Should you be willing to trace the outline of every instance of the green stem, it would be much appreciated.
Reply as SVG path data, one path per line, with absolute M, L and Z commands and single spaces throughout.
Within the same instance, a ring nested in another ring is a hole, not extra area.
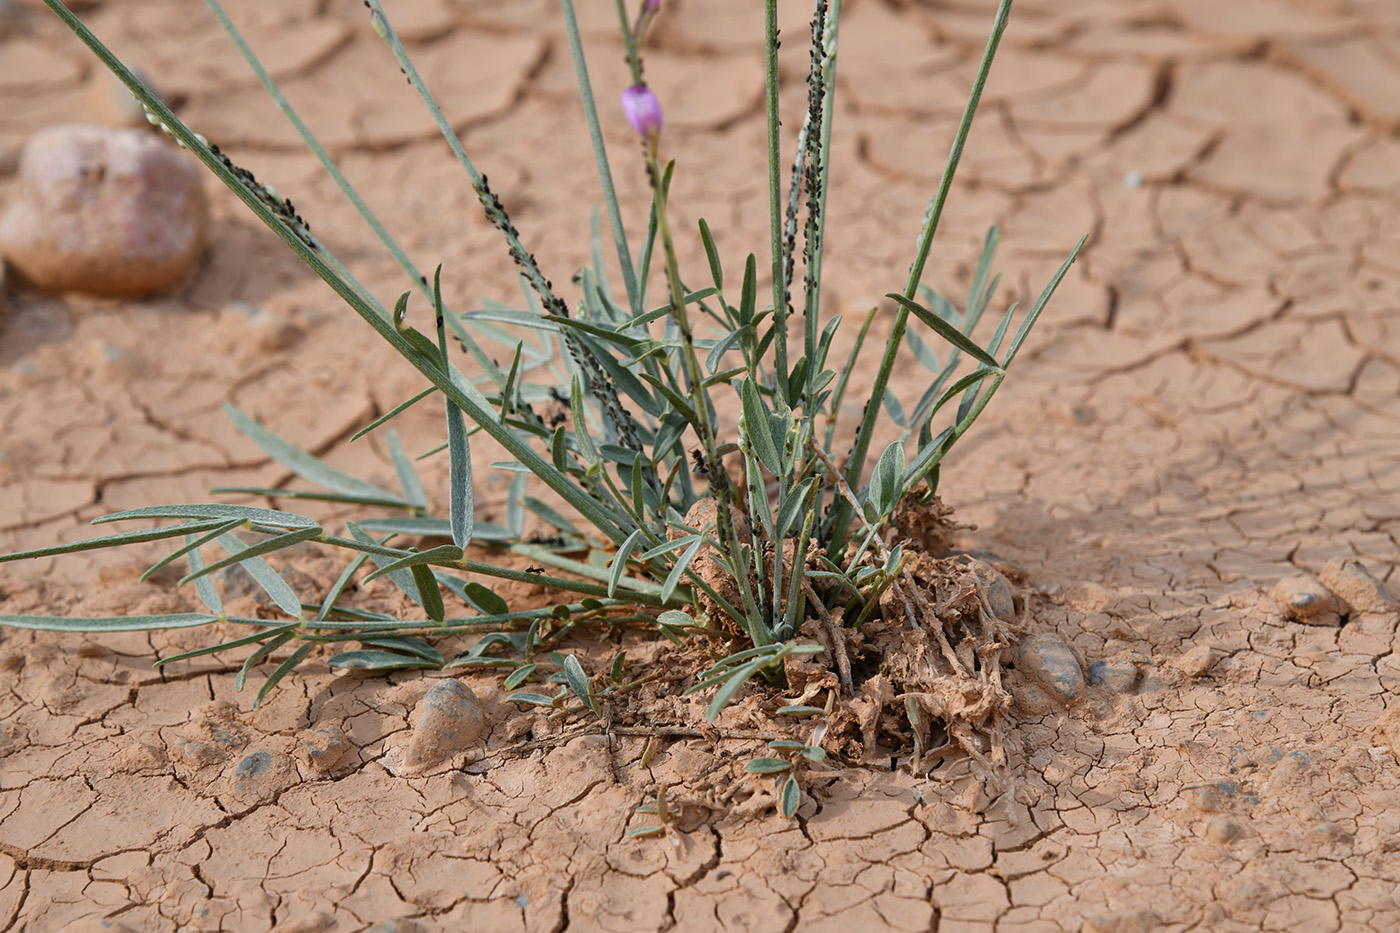
M 904 291 L 905 296 L 912 300 L 916 294 L 933 240 L 998 46 L 1007 24 L 1012 0 L 1001 0 L 976 78 L 950 151 L 938 189 L 927 207 L 916 254 Z M 871 390 L 870 397 L 846 471 L 847 480 L 854 486 L 859 483 L 897 354 L 902 344 L 909 312 L 903 306 L 899 306 L 887 346 Z M 832 538 L 833 551 L 845 546 L 845 530 L 850 522 L 849 507 L 843 503 L 839 506 Z

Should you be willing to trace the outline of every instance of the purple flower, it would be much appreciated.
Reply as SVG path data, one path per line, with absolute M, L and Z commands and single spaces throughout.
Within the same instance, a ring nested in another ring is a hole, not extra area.
M 659 12 L 660 0 L 644 0 L 643 11 L 645 13 L 653 14 Z
M 644 136 L 650 136 L 660 131 L 663 120 L 661 106 L 655 94 L 644 84 L 636 84 L 624 90 L 621 96 L 622 107 L 627 120 L 638 133 Z

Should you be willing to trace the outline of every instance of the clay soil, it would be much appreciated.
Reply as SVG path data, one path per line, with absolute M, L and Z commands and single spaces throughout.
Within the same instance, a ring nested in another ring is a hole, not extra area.
M 776 930 L 1098 931 L 1393 930 L 1400 926 L 1400 668 L 1393 603 L 1377 588 L 1319 626 L 1289 619 L 1272 593 L 1278 582 L 1353 557 L 1395 594 L 1400 583 L 1400 12 L 1392 0 L 1020 0 L 993 74 L 926 281 L 961 296 L 987 224 L 1002 225 L 1003 302 L 1033 297 L 1082 232 L 1090 243 L 983 421 L 945 465 L 942 495 L 975 530 L 958 541 L 1024 567 L 1022 633 L 1059 635 L 1082 662 L 1130 672 L 1061 707 L 1010 670 L 1009 793 L 995 794 L 963 763 L 915 774 L 898 762 L 837 763 L 812 777 L 796 819 L 775 815 L 766 784 L 729 777 L 777 726 L 767 719 L 669 735 L 643 765 L 644 729 L 552 731 L 502 703 L 496 677 L 469 675 L 494 727 L 484 748 L 414 776 L 393 767 L 414 704 L 442 674 L 340 675 L 316 658 L 259 709 L 233 686 L 240 657 L 152 669 L 153 658 L 205 643 L 207 631 L 83 638 L 0 630 L 0 930 Z M 93 516 L 145 504 L 206 500 L 213 485 L 271 485 L 288 479 L 218 413 L 228 399 L 348 471 L 392 483 L 382 440 L 347 436 L 421 387 L 419 379 L 212 181 L 213 238 L 205 261 L 176 295 L 140 302 L 42 296 L 11 286 L 0 335 L 0 549 L 78 539 Z M 825 296 L 849 321 L 901 282 L 990 20 L 990 4 L 846 0 Z M 448 300 L 461 308 L 520 295 L 495 235 L 356 1 L 289 0 L 231 7 L 289 95 L 422 267 L 442 262 Z M 557 7 L 543 0 L 391 3 L 457 129 L 557 283 L 585 262 L 594 176 Z M 732 269 L 763 243 L 766 224 L 757 5 L 746 0 L 667 0 L 648 74 L 666 106 L 679 230 L 706 216 Z M 385 300 L 406 286 L 252 80 L 202 5 L 190 0 L 84 3 L 92 28 L 179 104 L 184 119 L 294 200 L 318 234 Z M 50 123 L 116 119 L 110 81 L 36 4 L 0 4 L 0 200 L 13 190 L 14 153 L 28 134 Z M 134 582 L 148 551 L 4 565 L 0 611 L 96 616 L 191 607 L 169 578 Z M 580 9 L 629 223 L 639 223 L 645 194 L 626 127 L 610 104 L 624 80 L 610 2 Z M 681 814 L 671 838 L 628 838 L 659 787 L 669 787 Z M 785 15 L 785 80 L 801 96 L 804 13 Z M 425 406 L 400 422 L 410 451 L 438 442 L 438 417 Z M 506 483 L 479 449 L 481 514 L 497 518 Z M 291 563 L 292 582 L 323 580 L 327 566 L 309 552 Z M 695 722 L 702 700 L 675 700 L 675 721 Z M 698 238 L 685 233 L 685 262 L 704 270 Z

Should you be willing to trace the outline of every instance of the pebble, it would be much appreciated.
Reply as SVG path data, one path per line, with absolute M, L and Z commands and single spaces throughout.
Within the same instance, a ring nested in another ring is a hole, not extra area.
M 1009 582 L 1003 574 L 986 564 L 992 579 L 985 592 L 989 605 L 996 616 L 1003 621 L 1010 623 L 1015 623 L 1017 619 L 1014 597 Z
M 1096 660 L 1089 667 L 1087 673 L 1087 683 L 1092 686 L 1102 686 L 1116 693 L 1132 693 L 1140 678 L 1139 666 L 1132 660 L 1125 658 Z
M 420 768 L 430 767 L 472 747 L 481 739 L 486 725 L 481 703 L 469 687 L 456 679 L 444 679 L 435 684 L 418 704 L 412 717 L 412 734 L 405 761 L 408 766 Z
M 340 726 L 325 726 L 303 731 L 297 736 L 296 759 L 310 771 L 319 776 L 331 773 L 340 765 L 353 745 Z
M 143 296 L 165 292 L 177 285 L 203 252 L 208 220 L 200 170 L 195 162 L 148 131 L 65 124 L 41 130 L 28 140 L 20 156 L 17 190 L 0 221 L 0 250 L 19 277 L 38 289 L 54 292 L 72 291 L 111 296 Z
M 1338 557 L 1328 561 L 1319 574 L 1320 582 L 1358 613 L 1382 613 L 1391 614 L 1400 613 L 1400 604 L 1358 560 Z
M 1340 607 L 1332 592 L 1310 576 L 1299 575 L 1280 580 L 1273 589 L 1273 593 L 1287 618 L 1310 625 L 1325 626 L 1337 626 L 1341 624 Z
M 1021 645 L 1018 661 L 1018 669 L 1041 684 L 1051 694 L 1064 703 L 1072 702 L 1082 695 L 1084 684 L 1084 677 L 1078 661 L 1065 643 L 1055 635 L 1036 635 L 1025 640 Z
M 1184 676 L 1194 679 L 1205 675 L 1214 665 L 1219 658 L 1211 647 L 1207 645 L 1199 645 L 1182 654 L 1176 661 L 1175 666 Z

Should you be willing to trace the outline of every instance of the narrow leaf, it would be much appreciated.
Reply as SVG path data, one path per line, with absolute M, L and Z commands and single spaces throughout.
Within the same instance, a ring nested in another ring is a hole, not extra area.
M 32 615 L 20 615 L 0 614 L 0 624 L 16 628 L 60 632 L 98 634 L 102 633 L 147 631 L 194 627 L 221 621 L 221 616 L 203 613 L 176 613 L 161 615 L 144 615 L 116 617 L 79 618 Z
M 0 563 L 17 560 L 28 559 L 149 541 L 205 532 L 226 526 L 225 520 L 206 520 L 178 525 L 122 533 L 4 555 L 0 555 Z
M 332 467 L 302 448 L 287 441 L 232 404 L 226 402 L 222 408 L 236 427 L 274 460 L 310 482 L 342 494 L 408 504 L 404 499 L 388 491 L 358 479 Z
M 421 509 L 426 509 L 427 505 L 426 493 L 421 478 L 403 448 L 396 430 L 391 428 L 387 433 L 387 445 L 398 476 L 399 481 L 408 502 Z
M 957 328 L 917 302 L 898 293 L 888 293 L 887 297 L 893 299 L 911 312 L 948 342 L 989 366 L 1000 368 L 998 361 L 961 332 Z
M 670 600 L 683 574 L 693 560 L 700 546 L 703 542 L 703 538 L 697 537 L 673 567 L 670 572 L 662 587 L 661 599 L 665 602 Z
M 573 654 L 564 657 L 563 671 L 570 689 L 587 705 L 592 709 L 596 715 L 600 712 L 594 695 L 591 681 L 578 660 Z
M 775 477 L 781 477 L 783 473 L 779 453 L 774 443 L 770 428 L 768 412 L 760 396 L 757 388 L 751 379 L 745 379 L 741 386 L 741 396 L 743 412 L 743 426 L 755 454 L 764 467 Z
M 801 793 L 795 774 L 788 778 L 783 787 L 781 794 L 781 811 L 784 817 L 791 819 L 796 813 L 800 804 Z

